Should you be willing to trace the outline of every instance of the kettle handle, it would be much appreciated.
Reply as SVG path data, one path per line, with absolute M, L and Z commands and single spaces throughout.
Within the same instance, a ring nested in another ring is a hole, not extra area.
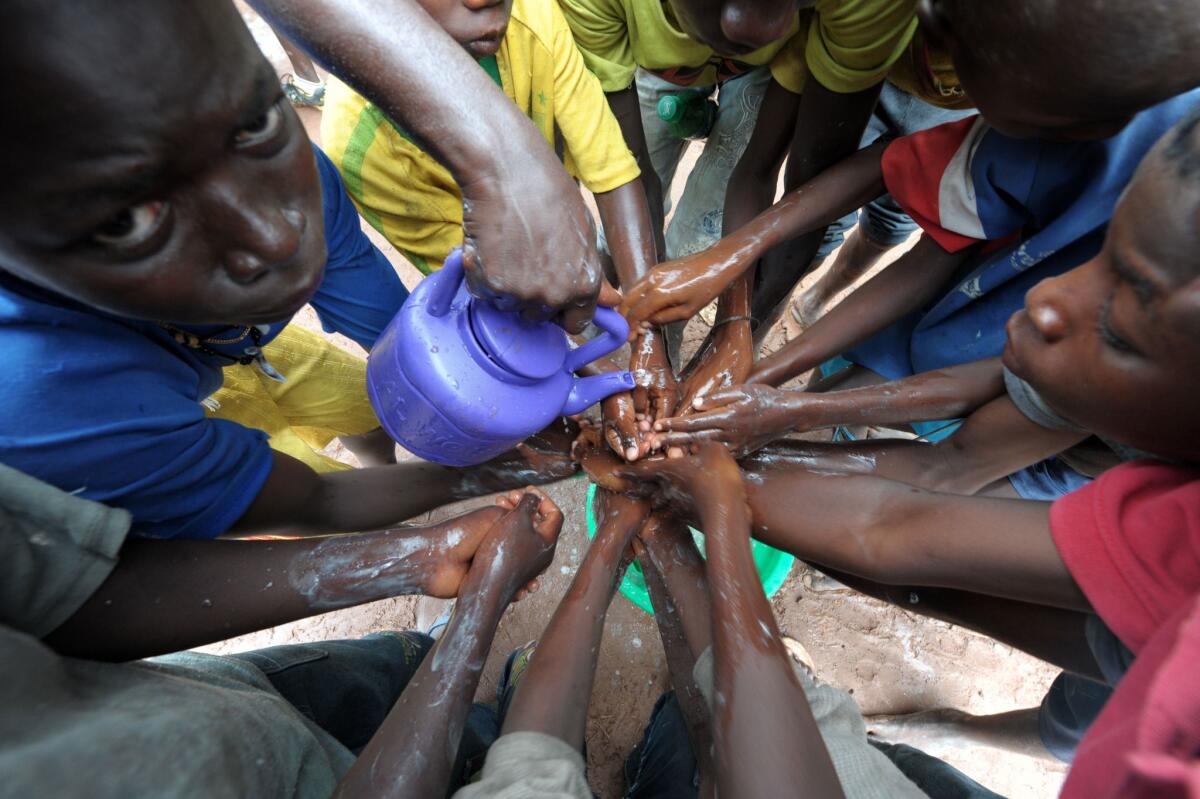
M 630 328 L 624 317 L 614 309 L 601 306 L 596 308 L 593 320 L 596 325 L 603 330 L 604 334 L 590 340 L 568 353 L 563 365 L 567 371 L 572 372 L 589 363 L 620 348 L 627 341 Z
M 449 253 L 439 274 L 439 279 L 429 294 L 425 307 L 428 314 L 434 317 L 441 317 L 447 313 L 465 278 L 465 273 L 461 248 L 455 248 Z

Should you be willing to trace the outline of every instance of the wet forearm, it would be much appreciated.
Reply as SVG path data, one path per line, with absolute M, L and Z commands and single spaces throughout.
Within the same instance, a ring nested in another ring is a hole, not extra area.
M 131 540 L 124 545 L 117 568 L 78 611 L 46 639 L 60 652 L 76 657 L 109 661 L 130 660 L 186 649 L 321 613 L 393 596 L 426 592 L 431 569 L 443 556 L 449 527 L 442 525 L 352 536 L 284 541 Z
M 440 796 L 446 793 L 462 732 L 495 631 L 510 598 L 502 581 L 494 580 L 465 587 L 443 636 L 427 656 L 386 719 L 337 788 L 335 797 L 411 797 L 417 799 Z
M 788 392 L 784 399 L 786 413 L 797 427 L 808 430 L 841 425 L 876 425 L 938 420 L 964 416 L 1004 393 L 1002 370 L 998 357 L 923 373 L 899 380 L 850 390 L 825 392 Z
M 706 530 L 712 603 L 714 697 L 718 697 L 714 715 L 720 720 L 714 727 L 714 747 L 719 794 L 744 797 L 774 797 L 787 795 L 803 784 L 817 796 L 840 796 L 838 780 L 805 696 L 782 645 L 771 607 L 759 587 L 750 547 L 749 522 L 742 493 L 722 487 L 700 503 L 700 519 Z
M 682 537 L 658 537 L 645 542 L 646 553 L 663 581 L 666 590 L 679 614 L 679 623 L 693 657 L 698 657 L 712 644 L 711 611 L 708 582 L 704 562 L 692 541 L 690 531 L 685 530 Z
M 641 180 L 636 179 L 613 190 L 594 195 L 605 232 L 609 251 L 612 257 L 621 286 L 628 286 L 647 273 L 656 263 L 656 245 L 651 218 Z
M 582 747 L 589 703 L 606 614 L 622 573 L 622 557 L 629 537 L 640 524 L 640 518 L 620 517 L 606 524 L 622 525 L 622 529 L 599 532 L 538 644 L 536 654 L 528 666 L 505 719 L 503 733 L 531 731 L 556 737 L 577 748 Z
M 832 473 L 782 461 L 770 463 L 752 459 L 743 463 L 756 538 L 804 559 L 884 584 L 953 588 L 1071 609 L 1087 609 L 1087 603 L 1066 570 L 1049 534 L 1048 503 L 940 494 L 871 475 Z
M 419 460 L 390 465 L 318 474 L 307 466 L 281 453 L 274 453 L 274 464 L 266 483 L 249 509 L 222 537 L 231 538 L 270 534 L 293 537 L 376 530 L 393 526 L 452 502 L 500 491 L 519 488 L 539 481 L 525 471 L 496 469 L 493 463 L 459 469 Z

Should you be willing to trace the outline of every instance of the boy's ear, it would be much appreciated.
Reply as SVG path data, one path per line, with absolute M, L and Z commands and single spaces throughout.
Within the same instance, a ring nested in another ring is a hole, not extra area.
M 950 37 L 949 25 L 942 6 L 941 0 L 918 0 L 916 12 L 922 30 L 930 45 L 941 49 L 945 48 L 947 41 Z

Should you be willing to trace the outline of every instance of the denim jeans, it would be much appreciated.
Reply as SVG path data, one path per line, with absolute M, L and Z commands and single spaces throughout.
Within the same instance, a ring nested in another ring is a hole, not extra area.
M 335 640 L 309 644 L 281 645 L 229 656 L 259 668 L 278 692 L 298 710 L 357 755 L 374 735 L 434 644 L 433 639 L 421 633 L 407 631 L 374 633 L 358 640 Z M 462 737 L 448 795 L 466 783 L 472 774 L 481 768 L 488 748 L 498 735 L 499 726 L 495 709 L 477 704 L 472 706 Z
M 770 77 L 769 69 L 761 67 L 712 88 L 717 92 L 718 110 L 715 122 L 704 143 L 703 151 L 689 175 L 678 204 L 665 232 L 667 258 L 674 259 L 706 249 L 721 238 L 725 192 L 732 172 L 749 142 Z M 657 102 L 665 94 L 683 91 L 681 87 L 644 70 L 638 70 L 636 77 L 644 134 L 651 162 L 662 184 L 664 197 L 664 215 L 670 211 L 670 188 L 687 142 L 676 138 L 657 114 Z M 702 90 L 706 87 L 690 87 Z
M 975 110 L 948 110 L 932 105 L 906 93 L 885 81 L 880 97 L 860 143 L 860 148 L 869 146 L 878 140 L 896 138 L 914 133 L 975 114 Z M 818 259 L 826 257 L 841 244 L 846 233 L 858 222 L 871 240 L 880 244 L 893 246 L 903 241 L 918 227 L 889 194 L 872 201 L 859 212 L 851 213 L 829 226 L 817 255 Z

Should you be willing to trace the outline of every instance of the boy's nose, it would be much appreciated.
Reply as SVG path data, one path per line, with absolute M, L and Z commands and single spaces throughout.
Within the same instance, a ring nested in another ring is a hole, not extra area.
M 768 4 L 742 1 L 728 3 L 723 7 L 721 15 L 721 31 L 728 40 L 751 49 L 759 49 L 786 36 L 791 27 L 795 12 L 793 3 Z
M 1051 344 L 1066 337 L 1070 331 L 1070 325 L 1063 293 L 1062 278 L 1049 278 L 1039 283 L 1026 293 L 1026 308 L 1032 323 L 1044 340 Z
M 300 250 L 307 219 L 303 212 L 295 209 L 268 209 L 256 212 L 243 209 L 238 231 L 224 258 L 224 265 L 229 276 L 236 282 L 243 284 L 252 283 L 272 269 L 285 269 L 293 265 Z

